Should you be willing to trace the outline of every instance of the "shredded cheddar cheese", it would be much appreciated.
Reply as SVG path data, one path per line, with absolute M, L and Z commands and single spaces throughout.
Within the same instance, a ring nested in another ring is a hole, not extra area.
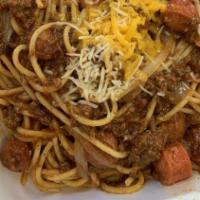
M 82 45 L 86 46 L 90 44 L 96 44 L 100 43 L 109 44 L 112 49 L 117 52 L 121 53 L 123 62 L 124 60 L 125 79 L 130 79 L 133 75 L 136 68 L 137 68 L 138 56 L 142 53 L 146 54 L 152 58 L 156 56 L 162 47 L 159 37 L 156 37 L 156 39 L 152 39 L 150 35 L 146 26 L 151 26 L 151 23 L 157 23 L 159 27 L 159 19 L 155 16 L 160 12 L 164 12 L 166 5 L 166 1 L 156 0 L 117 0 L 115 1 L 107 0 L 96 6 L 88 6 L 85 10 L 87 18 L 87 22 L 91 25 L 90 29 L 92 37 L 88 38 L 82 41 Z
M 162 48 L 162 44 L 160 40 L 160 31 L 162 28 L 162 24 L 157 16 L 166 9 L 166 2 L 161 0 L 105 0 L 96 5 L 89 5 L 81 11 L 82 21 L 76 18 L 77 24 L 84 34 L 78 33 L 79 46 L 82 50 L 78 52 L 80 56 L 72 56 L 70 60 L 73 70 L 77 75 L 76 79 L 69 75 L 70 68 L 68 65 L 66 73 L 63 77 L 68 77 L 74 87 L 78 88 L 84 101 L 88 102 L 101 103 L 109 99 L 116 100 L 119 96 L 123 96 L 129 88 L 133 88 L 136 85 L 144 84 L 150 76 L 143 70 L 144 64 L 149 58 L 153 59 L 158 55 Z M 67 93 L 63 99 L 70 99 Z M 154 37 L 150 33 L 153 29 Z
M 115 49 L 121 51 L 126 55 L 124 59 L 126 60 L 130 58 L 135 52 L 136 46 L 139 50 L 147 52 L 151 56 L 155 56 L 156 52 L 160 50 L 160 42 L 151 38 L 148 32 L 145 28 L 145 26 L 152 22 L 160 23 L 156 16 L 157 12 L 162 12 L 166 9 L 166 4 L 164 1 L 156 0 L 143 0 L 145 1 L 137 0 L 118 0 L 116 1 L 105 1 L 99 5 L 95 6 L 90 6 L 86 8 L 87 18 L 88 16 L 88 22 L 92 24 L 92 35 L 102 35 L 107 42 Z M 127 50 L 131 49 L 132 53 L 127 54 Z

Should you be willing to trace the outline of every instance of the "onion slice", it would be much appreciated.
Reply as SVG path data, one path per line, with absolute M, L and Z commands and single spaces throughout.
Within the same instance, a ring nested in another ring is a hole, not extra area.
M 83 147 L 78 140 L 75 140 L 75 150 L 74 148 L 75 154 L 75 161 L 77 165 L 78 172 L 81 177 L 86 178 L 88 175 L 88 163 L 86 159 L 85 154 Z
M 144 67 L 144 72 L 146 72 L 147 73 L 149 77 L 153 75 L 156 71 L 157 72 L 160 67 L 168 57 L 170 54 L 172 48 L 174 44 L 174 39 L 171 37 L 167 37 L 164 45 L 164 49 L 155 57 L 151 63 L 147 64 L 145 68 Z
M 0 16 L 0 28 L 3 29 L 2 34 L 3 32 L 2 37 L 2 42 L 4 46 L 5 49 L 8 45 L 10 41 L 11 37 L 13 33 L 13 31 L 11 23 L 11 18 L 10 14 L 7 10 L 5 11 L 1 11 Z
M 108 155 L 104 152 L 94 146 L 84 139 L 80 137 L 78 138 L 85 152 L 86 160 L 92 165 L 97 168 L 102 169 L 106 168 L 110 168 L 115 164 L 117 163 L 117 159 L 114 158 Z

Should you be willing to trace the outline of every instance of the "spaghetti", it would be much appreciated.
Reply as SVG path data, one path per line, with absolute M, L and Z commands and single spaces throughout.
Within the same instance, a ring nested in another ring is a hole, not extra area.
M 69 187 L 74 188 L 93 186 L 98 187 L 109 193 L 124 194 L 136 192 L 142 188 L 146 180 L 145 170 L 162 158 L 162 153 L 169 145 L 185 139 L 186 127 L 193 128 L 193 122 L 196 126 L 200 124 L 200 114 L 199 71 L 193 68 L 198 64 L 192 62 L 192 57 L 194 52 L 199 55 L 193 40 L 196 35 L 192 34 L 192 41 L 188 41 L 182 36 L 176 37 L 162 20 L 167 10 L 167 2 L 160 0 L 147 0 L 143 2 L 136 0 L 69 1 L 59 0 L 37 0 L 14 5 L 0 2 L 0 10 L 3 14 L 8 11 L 11 28 L 11 36 L 8 41 L 0 37 L 0 132 L 11 133 L 9 140 L 14 143 L 10 147 L 4 146 L 5 150 L 1 156 L 2 163 L 11 170 L 22 172 L 21 182 L 25 184 L 29 174 L 34 183 L 41 191 L 54 193 L 59 192 Z M 16 167 L 12 162 L 16 155 L 19 159 L 23 156 L 22 162 Z M 175 136 L 170 131 L 170 127 L 174 128 Z M 7 31 L 4 24 L 2 35 Z M 196 0 L 194 5 L 199 9 L 199 5 Z M 23 12 L 17 16 L 16 12 Z M 191 124 L 186 121 L 191 119 Z

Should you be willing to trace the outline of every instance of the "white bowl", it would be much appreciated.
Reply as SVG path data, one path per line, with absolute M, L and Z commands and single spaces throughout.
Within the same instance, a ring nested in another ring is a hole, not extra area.
M 178 183 L 173 186 L 163 187 L 159 182 L 155 181 L 151 181 L 147 182 L 144 188 L 138 192 L 134 194 L 128 195 L 115 195 L 106 193 L 99 190 L 93 189 L 82 190 L 74 191 L 69 191 L 58 194 L 48 194 L 38 191 L 36 187 L 31 183 L 31 179 L 25 187 L 21 185 L 19 181 L 20 177 L 18 174 L 9 171 L 0 165 L 0 200 L 62 200 L 66 199 L 73 200 L 130 200 L 164 200 L 168 199 L 173 200 L 200 200 L 200 175 L 194 173 L 193 177 L 185 181 Z

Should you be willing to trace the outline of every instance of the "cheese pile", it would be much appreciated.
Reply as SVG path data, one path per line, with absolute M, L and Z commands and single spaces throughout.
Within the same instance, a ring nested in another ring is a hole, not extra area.
M 161 22 L 158 15 L 166 10 L 166 2 L 159 0 L 106 0 L 95 6 L 87 6 L 80 14 L 81 22 L 79 25 L 80 28 L 86 35 L 79 35 L 79 46 L 80 50 L 75 58 L 72 58 L 75 68 L 75 70 L 79 78 L 75 79 L 71 76 L 70 79 L 76 87 L 80 88 L 81 95 L 86 101 L 90 102 L 101 103 L 109 99 L 115 101 L 120 93 L 125 92 L 133 83 L 136 80 L 146 81 L 148 77 L 142 69 L 145 59 L 152 59 L 159 53 L 162 48 L 162 45 L 160 39 Z M 152 32 L 154 35 L 152 38 Z
M 83 39 L 83 45 L 86 46 L 89 44 L 95 44 L 99 42 L 108 43 L 113 49 L 121 54 L 124 61 L 125 74 L 125 78 L 128 79 L 132 77 L 133 73 L 131 70 L 136 67 L 138 63 L 137 61 L 141 59 L 141 54 L 147 55 L 151 58 L 155 57 L 161 49 L 161 44 L 159 36 L 159 29 L 157 25 L 159 25 L 159 18 L 156 16 L 160 13 L 164 12 L 166 8 L 166 2 L 159 0 L 115 0 L 117 1 L 110 0 L 106 0 L 108 1 L 103 1 L 100 5 L 87 7 L 85 11 L 86 13 L 86 21 L 89 26 L 88 28 L 90 31 L 90 38 Z M 149 33 L 149 29 L 153 29 L 154 32 L 157 32 L 156 38 L 152 39 Z
M 153 22 L 158 22 L 159 20 L 156 16 L 159 12 L 163 12 L 166 8 L 166 4 L 159 0 L 119 0 L 115 1 L 111 0 L 109 1 L 105 1 L 99 5 L 87 7 L 86 10 L 87 20 L 90 25 L 91 33 L 90 35 L 94 37 L 97 36 L 101 36 L 105 41 L 109 42 L 114 49 L 119 51 L 124 54 L 124 59 L 126 60 L 132 57 L 135 49 L 137 48 L 142 51 L 145 51 L 152 56 L 156 54 L 160 47 L 160 42 L 158 37 L 156 40 L 151 39 L 151 37 L 148 32 Z M 92 38 L 87 42 L 94 42 Z

